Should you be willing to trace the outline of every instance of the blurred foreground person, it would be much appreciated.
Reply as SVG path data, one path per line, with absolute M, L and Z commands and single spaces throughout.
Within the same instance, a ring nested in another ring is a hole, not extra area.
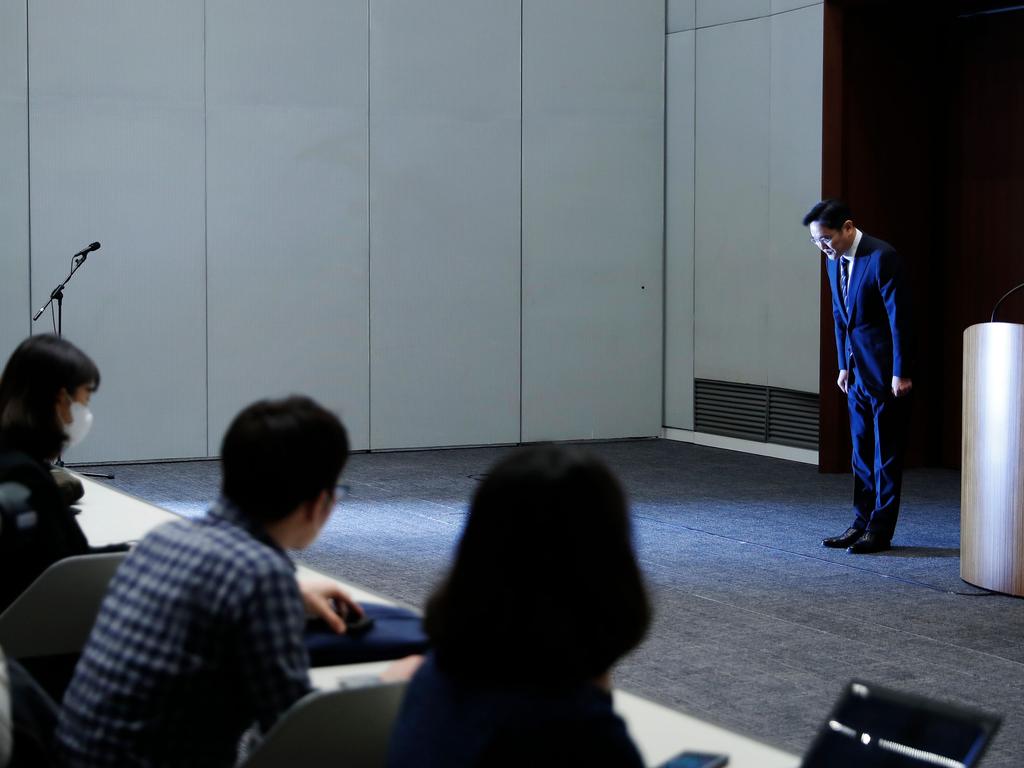
M 605 466 L 583 452 L 555 447 L 538 447 L 518 451 L 495 466 L 476 492 L 452 570 L 428 603 L 425 626 L 434 648 L 411 682 L 392 739 L 389 763 L 392 768 L 419 767 L 591 765 L 638 766 L 643 764 L 622 720 L 613 712 L 609 672 L 613 664 L 640 642 L 650 621 L 650 607 L 633 550 L 627 504 L 621 487 Z

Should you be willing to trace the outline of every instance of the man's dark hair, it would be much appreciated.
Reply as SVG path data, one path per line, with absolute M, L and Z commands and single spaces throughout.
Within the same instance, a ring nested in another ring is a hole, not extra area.
M 293 396 L 280 400 L 264 400 L 249 405 L 234 418 L 223 439 L 221 450 L 223 496 L 236 505 L 251 519 L 260 522 L 270 522 L 284 518 L 300 504 L 315 499 L 323 490 L 332 491 L 347 460 L 349 447 L 346 430 L 336 416 L 306 396 Z
M 85 384 L 96 389 L 100 382 L 99 370 L 94 362 L 74 344 L 53 334 L 42 334 L 26 338 L 13 352 L 0 376 L 0 431 L 5 449 L 21 451 L 40 461 L 52 459 L 59 455 L 66 440 L 66 433 L 57 413 L 58 395 L 63 388 L 73 397 L 77 389 Z
M 607 671 L 616 660 L 638 644 L 649 626 L 651 609 L 633 549 L 626 499 L 618 482 L 602 462 L 580 451 L 548 446 L 519 450 L 495 466 L 475 493 L 453 567 L 428 603 L 424 626 L 434 645 L 438 664 L 446 673 L 463 680 L 518 688 L 557 689 L 591 681 Z
M 814 221 L 826 227 L 836 230 L 841 229 L 846 220 L 852 220 L 852 214 L 848 206 L 842 201 L 835 199 L 825 199 L 815 205 L 805 216 L 803 220 L 803 225 L 808 226 Z

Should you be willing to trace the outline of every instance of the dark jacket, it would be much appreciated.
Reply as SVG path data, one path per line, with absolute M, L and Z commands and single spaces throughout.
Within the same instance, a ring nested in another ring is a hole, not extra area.
M 438 668 L 434 654 L 429 654 L 410 684 L 392 734 L 388 768 L 498 768 L 515 767 L 542 768 L 576 765 L 615 768 L 641 768 L 644 764 L 620 717 L 613 712 L 611 695 L 589 683 L 560 691 L 505 690 L 458 682 Z
M 912 323 L 909 291 L 901 258 L 889 244 L 863 233 L 855 258 L 848 299 L 849 309 L 843 306 L 839 276 L 840 258 L 829 262 L 827 270 L 831 285 L 839 370 L 852 368 L 854 379 L 875 396 L 883 396 L 890 390 L 892 377 L 912 378 Z
M 0 434 L 0 483 L 14 482 L 24 486 L 31 492 L 30 503 L 37 516 L 36 526 L 26 531 L 0 530 L 0 550 L 4 553 L 0 559 L 0 613 L 13 602 L 48 566 L 60 559 L 92 551 L 72 512 L 64 500 L 46 465 L 24 453 L 13 449 Z

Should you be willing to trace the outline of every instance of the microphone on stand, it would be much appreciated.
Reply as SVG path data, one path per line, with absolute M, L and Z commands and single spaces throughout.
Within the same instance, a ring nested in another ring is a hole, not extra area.
M 1004 300 L 1017 291 L 1024 287 L 1024 282 L 1009 291 L 999 299 L 994 308 L 991 315 L 990 322 L 996 322 L 996 315 L 997 311 Z
M 75 254 L 74 254 L 73 258 L 80 258 L 84 261 L 88 254 L 101 248 L 101 244 L 98 242 L 93 242 L 88 246 Z
M 75 256 L 80 256 L 100 249 L 102 245 L 98 242 L 94 242 L 82 250 L 75 254 Z
M 52 305 L 55 300 L 57 304 L 57 314 L 55 324 L 55 331 L 58 338 L 62 336 L 62 307 L 65 288 L 74 275 L 86 260 L 89 253 L 100 249 L 101 245 L 99 242 L 93 242 L 72 256 L 71 261 L 71 269 L 68 275 L 51 293 L 47 302 L 35 314 L 32 318 L 33 322 L 37 321 L 46 309 L 50 306 L 52 318 Z M 113 474 L 81 472 L 83 476 L 114 479 Z M 63 461 L 58 456 L 57 467 L 64 467 Z
M 62 308 L 63 291 L 66 286 L 80 266 L 84 263 L 89 253 L 100 249 L 101 245 L 99 242 L 93 242 L 85 248 L 76 253 L 72 257 L 72 267 L 69 274 L 51 293 L 48 301 L 35 314 L 32 318 L 33 322 L 37 321 L 46 309 L 51 305 L 55 299 L 58 303 L 59 315 Z M 59 322 L 57 336 L 61 335 Z

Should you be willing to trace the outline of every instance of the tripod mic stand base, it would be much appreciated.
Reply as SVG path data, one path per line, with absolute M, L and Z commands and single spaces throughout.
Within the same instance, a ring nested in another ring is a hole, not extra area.
M 93 478 L 113 480 L 116 477 L 111 473 L 100 473 L 84 471 L 77 471 L 77 474 L 87 477 Z M 58 457 L 53 466 L 63 469 L 66 468 L 65 463 L 61 457 Z
M 76 473 L 82 476 L 86 477 L 104 479 L 112 480 L 115 479 L 115 474 L 99 473 L 83 471 L 77 471 Z

